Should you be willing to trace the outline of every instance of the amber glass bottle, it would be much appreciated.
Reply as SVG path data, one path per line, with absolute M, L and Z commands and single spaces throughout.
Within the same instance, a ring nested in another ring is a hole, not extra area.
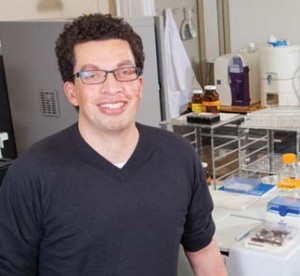
M 214 85 L 207 85 L 206 87 L 205 85 L 205 90 L 202 101 L 202 111 L 212 113 L 219 113 L 220 106 L 219 95 L 216 90 L 216 86 Z
M 193 94 L 191 102 L 191 106 L 192 112 L 196 112 L 197 113 L 202 111 L 202 103 L 203 93 L 202 89 L 195 89 L 194 91 L 193 89 Z

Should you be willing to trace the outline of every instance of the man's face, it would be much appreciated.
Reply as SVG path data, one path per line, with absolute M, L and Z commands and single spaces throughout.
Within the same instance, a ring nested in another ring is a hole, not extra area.
M 114 75 L 110 73 L 102 84 L 84 84 L 80 78 L 75 78 L 74 83 L 70 82 L 66 82 L 64 86 L 66 95 L 73 106 L 79 106 L 79 126 L 81 130 L 92 132 L 114 132 L 135 126 L 135 118 L 142 95 L 142 77 L 140 76 L 135 80 L 127 82 L 121 82 L 115 79 Z M 74 73 L 84 70 L 114 70 L 118 68 L 131 67 L 135 66 L 134 56 L 127 41 L 116 39 L 88 42 L 76 45 L 74 49 L 75 60 Z

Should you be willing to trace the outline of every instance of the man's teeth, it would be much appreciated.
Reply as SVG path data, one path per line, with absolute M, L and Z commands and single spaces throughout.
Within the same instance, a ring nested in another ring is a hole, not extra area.
M 112 103 L 110 104 L 103 104 L 102 106 L 105 108 L 112 109 L 116 109 L 120 108 L 125 104 L 123 103 Z

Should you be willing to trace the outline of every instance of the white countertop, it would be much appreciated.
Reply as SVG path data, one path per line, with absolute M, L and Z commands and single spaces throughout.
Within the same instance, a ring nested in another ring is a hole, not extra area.
M 289 245 L 288 249 L 279 253 L 273 252 L 271 253 L 267 251 L 246 247 L 244 243 L 248 236 L 252 232 L 258 227 L 271 218 L 271 221 L 280 220 L 279 215 L 270 214 L 266 211 L 268 202 L 280 193 L 275 187 L 263 196 L 246 195 L 215 190 L 211 192 L 215 206 L 213 213 L 213 217 L 216 224 L 216 229 L 215 238 L 221 251 L 228 253 L 226 264 L 229 276 L 265 276 L 269 275 L 276 276 L 298 276 L 300 269 L 300 217 L 287 218 L 286 221 L 292 225 L 298 227 L 299 232 L 295 237 L 294 242 Z

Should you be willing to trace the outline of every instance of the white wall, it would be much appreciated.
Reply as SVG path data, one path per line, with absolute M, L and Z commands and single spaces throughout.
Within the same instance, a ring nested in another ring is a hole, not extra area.
M 206 58 L 208 62 L 213 62 L 219 55 L 219 45 L 218 30 L 217 9 L 217 1 L 215 0 L 203 0 L 204 16 L 205 27 L 204 25 L 205 33 L 205 40 L 206 54 Z
M 115 14 L 115 9 L 114 0 L 6 0 L 0 0 L 0 21 L 15 20 L 46 19 L 73 18 L 81 14 L 86 13 L 99 12 Z M 197 11 L 197 0 L 155 0 L 155 5 L 157 9 L 157 15 L 162 15 L 164 9 L 168 7 L 172 9 L 175 21 L 176 21 L 179 31 L 184 18 L 184 7 L 193 8 L 193 24 L 198 34 Z M 192 62 L 196 76 L 200 76 L 199 55 L 199 42 L 197 38 L 184 41 L 184 45 Z
M 30 0 L 26 1 L 22 0 L 11 0 L 7 1 L 3 0 L 0 0 L 0 20 L 17 20 L 21 19 L 44 18 L 52 18 L 61 17 L 61 10 L 57 9 L 52 10 L 48 8 L 48 11 L 40 11 L 39 9 L 38 0 Z
M 231 47 L 232 52 L 244 47 L 251 41 L 258 43 L 256 44 L 266 43 L 271 34 L 275 35 L 278 39 L 285 39 L 289 40 L 291 44 L 300 44 L 300 34 L 299 30 L 300 22 L 300 0 L 290 0 L 286 1 L 282 0 L 229 0 Z
M 97 11 L 104 12 L 108 12 L 111 7 L 111 0 L 44 0 L 0 0 L 0 20 L 4 21 L 11 20 L 18 20 L 41 19 L 66 18 L 75 17 L 83 13 L 95 12 Z

